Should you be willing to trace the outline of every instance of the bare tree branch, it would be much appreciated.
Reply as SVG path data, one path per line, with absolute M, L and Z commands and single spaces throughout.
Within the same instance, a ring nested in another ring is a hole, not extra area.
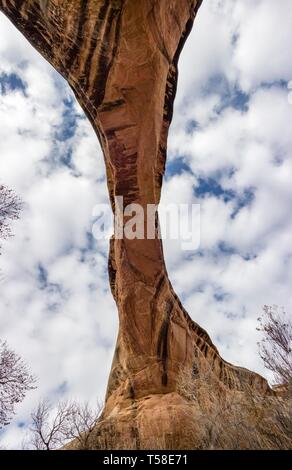
M 35 378 L 30 374 L 26 365 L 18 355 L 14 351 L 9 349 L 6 342 L 0 341 L 0 428 L 8 424 L 11 420 L 15 412 L 15 405 L 23 400 L 26 394 L 26 392 L 34 388 Z
M 18 219 L 22 207 L 22 203 L 19 197 L 15 193 L 14 191 L 0 184 L 0 238 L 6 239 L 12 235 L 11 230 L 9 223 L 10 221 Z
M 76 402 L 60 402 L 55 410 L 51 402 L 44 401 L 39 404 L 37 408 L 32 414 L 32 424 L 30 428 L 30 435 L 28 439 L 27 446 L 32 449 L 41 450 L 54 450 L 62 447 L 71 440 L 76 440 L 79 449 L 84 450 L 89 448 L 90 437 L 93 431 L 102 408 L 99 404 L 96 409 L 92 409 L 88 404 L 80 404 Z
M 281 384 L 291 385 L 292 379 L 292 322 L 284 310 L 276 306 L 266 306 L 263 307 L 264 315 L 258 319 L 260 324 L 258 330 L 263 333 L 263 338 L 259 345 L 260 355 L 266 368 L 273 372 L 275 381 L 276 383 Z

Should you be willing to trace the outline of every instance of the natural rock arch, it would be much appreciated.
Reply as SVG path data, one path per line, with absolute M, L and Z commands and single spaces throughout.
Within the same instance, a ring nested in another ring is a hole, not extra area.
M 168 129 L 171 122 L 177 81 L 177 66 L 180 53 L 191 29 L 202 0 L 0 0 L 0 8 L 31 43 L 67 80 L 97 134 L 104 153 L 109 194 L 113 209 L 116 196 L 123 196 L 124 204 L 139 203 L 144 208 L 149 204 L 159 203 L 166 156 Z M 184 417 L 189 405 L 177 389 L 177 381 L 181 367 L 188 371 L 210 369 L 219 389 L 243 391 L 247 384 L 261 393 L 271 393 L 266 380 L 257 374 L 230 364 L 223 360 L 205 330 L 191 320 L 174 292 L 167 275 L 161 240 L 157 236 L 157 225 L 155 239 L 134 240 L 113 238 L 110 245 L 109 264 L 110 285 L 119 311 L 119 333 L 107 390 L 106 401 L 101 422 L 97 426 L 99 432 L 107 433 L 112 428 L 139 441 L 141 435 L 179 433 L 184 427 Z

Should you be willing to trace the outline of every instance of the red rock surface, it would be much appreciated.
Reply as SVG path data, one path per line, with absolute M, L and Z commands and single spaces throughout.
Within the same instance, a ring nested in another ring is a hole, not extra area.
M 0 0 L 0 8 L 33 45 L 68 81 L 97 134 L 103 150 L 106 167 L 109 193 L 113 209 L 115 196 L 124 196 L 124 204 L 137 203 L 143 206 L 159 203 L 166 156 L 168 128 L 171 122 L 177 82 L 177 65 L 180 53 L 191 29 L 201 1 L 190 0 L 48 0 Z M 209 368 L 218 383 L 218 389 L 241 390 L 248 384 L 263 393 L 270 392 L 267 382 L 260 376 L 245 369 L 231 365 L 222 359 L 207 333 L 189 317 L 175 293 L 169 281 L 164 261 L 162 246 L 156 232 L 155 239 L 142 240 L 112 239 L 109 258 L 109 275 L 112 292 L 117 304 L 120 323 L 117 344 L 109 380 L 102 424 L 98 424 L 100 432 L 108 432 L 108 422 L 118 431 L 139 441 L 141 436 L 172 435 L 182 433 L 188 419 L 188 403 L 180 394 L 177 385 L 180 370 L 199 372 Z

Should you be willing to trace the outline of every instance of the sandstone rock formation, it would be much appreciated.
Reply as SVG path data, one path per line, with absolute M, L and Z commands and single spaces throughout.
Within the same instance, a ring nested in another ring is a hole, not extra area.
M 124 196 L 124 205 L 137 202 L 145 208 L 147 204 L 158 204 L 165 165 L 168 130 L 171 122 L 178 75 L 177 65 L 180 54 L 202 1 L 198 0 L 0 0 L 0 8 L 31 43 L 68 81 L 97 134 L 104 153 L 110 199 L 114 210 L 116 196 Z M 142 436 L 157 434 L 171 435 L 181 432 L 185 425 L 188 404 L 178 391 L 177 382 L 181 368 L 195 373 L 209 367 L 221 390 L 243 390 L 248 384 L 262 393 L 269 393 L 268 384 L 262 377 L 245 369 L 231 365 L 222 359 L 207 333 L 189 317 L 173 290 L 166 271 L 161 240 L 158 236 L 158 220 L 156 220 L 156 235 L 154 239 L 112 239 L 109 258 L 109 276 L 112 292 L 118 307 L 120 324 L 118 338 L 110 376 L 102 422 L 97 424 L 98 432 L 107 434 L 110 428 L 130 436 L 139 443 Z

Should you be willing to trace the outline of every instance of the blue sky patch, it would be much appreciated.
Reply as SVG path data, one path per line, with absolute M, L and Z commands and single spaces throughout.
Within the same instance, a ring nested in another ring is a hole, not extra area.
M 17 427 L 19 428 L 23 428 L 28 424 L 24 421 L 18 421 L 17 423 Z
M 63 100 L 63 102 L 65 109 L 62 116 L 63 117 L 62 126 L 57 129 L 55 136 L 57 140 L 63 142 L 73 137 L 75 133 L 77 125 L 77 117 L 74 104 L 74 100 L 72 98 L 68 98 Z
M 92 233 L 88 231 L 86 233 L 86 241 L 85 246 L 80 249 L 80 256 L 79 261 L 82 262 L 86 262 L 87 260 L 87 256 L 90 252 L 94 253 L 93 252 L 97 251 L 97 243 Z
M 42 291 L 42 289 L 46 289 L 48 285 L 48 273 L 47 271 L 41 263 L 39 263 L 37 267 L 37 277 L 39 285 L 39 287 Z
M 24 95 L 26 91 L 26 86 L 25 84 L 17 74 L 13 73 L 9 74 L 3 73 L 0 76 L 0 86 L 1 94 L 5 95 L 6 94 L 13 91 L 20 90 Z
M 232 246 L 228 244 L 224 241 L 220 241 L 218 244 L 218 248 L 220 253 L 226 255 L 230 256 L 237 253 L 236 250 Z
M 218 288 L 217 288 L 214 293 L 213 295 L 214 299 L 218 302 L 222 302 L 230 297 L 230 296 L 231 295 L 226 292 L 222 291 L 222 289 Z
M 167 162 L 166 167 L 165 178 L 169 178 L 175 175 L 180 175 L 184 172 L 192 173 L 192 171 L 189 165 L 184 161 L 184 157 L 179 157 Z
M 199 177 L 197 185 L 194 188 L 194 193 L 196 197 L 201 198 L 213 196 L 218 197 L 224 200 L 224 202 L 228 202 L 236 197 L 235 191 L 229 189 L 225 189 L 221 186 L 220 182 L 216 179 L 211 177 Z
M 198 122 L 196 120 L 192 119 L 188 121 L 186 125 L 186 133 L 188 134 L 192 134 L 198 127 Z
M 264 82 L 261 83 L 261 88 L 267 89 L 271 89 L 271 88 L 275 87 L 287 90 L 288 86 L 288 82 L 289 81 L 281 79 L 283 80 L 272 81 L 268 81 Z
M 236 205 L 234 210 L 232 214 L 231 213 L 231 218 L 234 219 L 240 211 L 241 209 L 250 205 L 251 205 L 254 200 L 255 196 L 255 188 L 249 187 L 251 188 L 246 188 L 241 195 L 237 196 Z
M 245 112 L 248 109 L 249 95 L 241 90 L 237 85 L 233 86 L 228 82 L 226 76 L 222 75 L 215 75 L 210 78 L 207 83 L 203 89 L 203 94 L 206 96 L 210 94 L 219 94 L 221 102 L 216 108 L 217 113 L 219 114 L 227 108 L 231 107 L 231 108 Z

